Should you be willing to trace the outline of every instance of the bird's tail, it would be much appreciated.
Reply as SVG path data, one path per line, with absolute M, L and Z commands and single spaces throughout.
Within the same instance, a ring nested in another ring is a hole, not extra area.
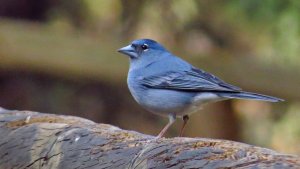
M 239 92 L 237 93 L 222 93 L 221 96 L 226 98 L 235 99 L 235 98 L 238 99 L 244 99 L 257 100 L 273 102 L 285 101 L 282 99 L 270 96 L 254 93 L 248 92 Z

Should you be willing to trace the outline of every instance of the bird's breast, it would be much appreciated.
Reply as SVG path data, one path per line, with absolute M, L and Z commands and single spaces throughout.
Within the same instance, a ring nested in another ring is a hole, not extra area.
M 162 115 L 167 115 L 170 113 L 174 113 L 180 116 L 183 114 L 185 114 L 187 109 L 191 106 L 195 93 L 191 92 L 184 92 L 172 90 L 160 89 L 156 89 L 147 87 L 138 82 L 139 78 L 134 79 L 128 78 L 128 86 L 131 93 L 135 100 L 144 108 L 154 113 Z
M 140 81 L 140 77 L 136 76 L 131 76 L 129 73 L 127 80 L 128 87 L 130 91 L 130 92 L 134 98 L 138 103 L 142 100 L 143 100 L 143 95 L 146 91 L 146 90 L 145 86 L 142 85 Z

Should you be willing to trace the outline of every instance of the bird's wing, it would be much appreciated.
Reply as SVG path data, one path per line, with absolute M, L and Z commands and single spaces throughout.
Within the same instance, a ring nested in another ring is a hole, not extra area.
M 153 88 L 164 89 L 176 90 L 195 91 L 229 91 L 234 92 L 241 91 L 241 89 L 235 86 L 226 83 L 217 77 L 202 70 L 194 68 L 189 69 L 191 70 L 181 72 L 171 71 L 164 73 L 165 74 L 154 75 L 140 79 L 142 84 L 145 86 Z

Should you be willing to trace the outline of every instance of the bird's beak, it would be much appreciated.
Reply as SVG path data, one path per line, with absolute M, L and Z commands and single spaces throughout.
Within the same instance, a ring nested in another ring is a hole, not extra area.
M 138 56 L 137 52 L 135 50 L 131 45 L 127 45 L 129 46 L 126 46 L 122 48 L 118 49 L 118 53 L 119 52 L 126 55 L 130 56 L 132 58 L 137 58 Z

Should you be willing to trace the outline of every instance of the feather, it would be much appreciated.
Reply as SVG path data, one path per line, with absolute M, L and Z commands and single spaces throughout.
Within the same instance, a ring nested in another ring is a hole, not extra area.
M 193 67 L 189 70 L 177 72 L 175 71 L 170 71 L 156 75 L 154 75 L 141 79 L 141 83 L 145 86 L 152 88 L 165 89 L 175 90 L 194 91 L 227 91 L 236 92 L 241 91 L 241 89 L 237 87 L 224 82 L 215 76 L 204 71 Z

